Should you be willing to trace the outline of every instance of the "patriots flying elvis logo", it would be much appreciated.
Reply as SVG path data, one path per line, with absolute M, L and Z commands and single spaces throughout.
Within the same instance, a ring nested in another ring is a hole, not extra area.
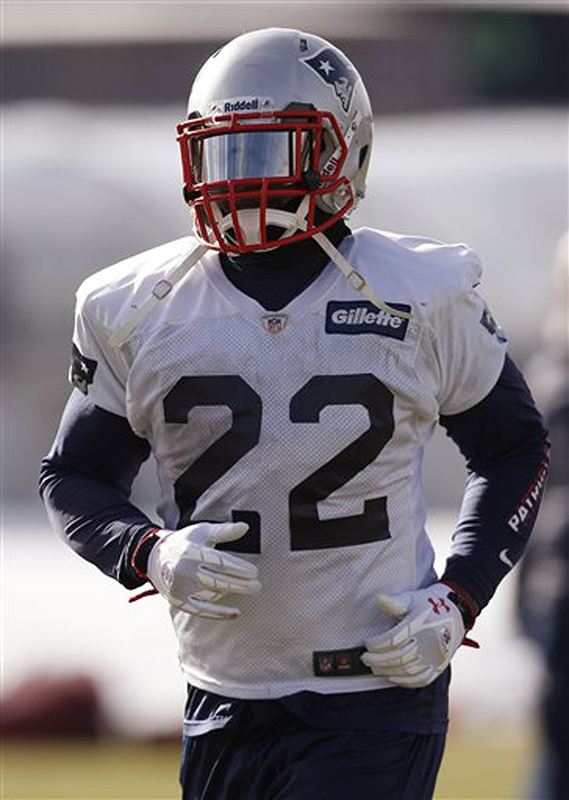
M 325 48 L 309 58 L 300 60 L 316 72 L 321 79 L 333 89 L 341 104 L 344 112 L 348 112 L 356 80 L 356 75 L 355 71 L 339 58 L 337 54 L 330 48 Z

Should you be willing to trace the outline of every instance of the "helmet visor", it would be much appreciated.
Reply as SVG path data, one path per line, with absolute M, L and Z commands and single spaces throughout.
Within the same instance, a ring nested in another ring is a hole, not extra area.
M 195 138 L 191 144 L 191 160 L 194 183 L 213 183 L 230 180 L 249 179 L 257 180 L 265 178 L 294 178 L 297 173 L 296 143 L 300 141 L 300 164 L 304 159 L 304 148 L 302 143 L 307 134 L 296 136 L 294 131 L 284 130 L 237 132 Z

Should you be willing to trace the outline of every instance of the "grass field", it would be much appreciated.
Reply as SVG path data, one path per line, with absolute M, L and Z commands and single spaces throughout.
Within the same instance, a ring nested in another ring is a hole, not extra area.
M 52 743 L 26 745 L 5 743 L 2 749 L 2 782 L 0 796 L 3 800 L 177 800 L 178 745 L 169 744 L 143 744 L 121 741 L 94 744 Z M 524 800 L 523 786 L 532 762 L 533 743 L 530 734 L 510 733 L 490 733 L 488 737 L 455 735 L 450 738 L 437 787 L 436 800 Z

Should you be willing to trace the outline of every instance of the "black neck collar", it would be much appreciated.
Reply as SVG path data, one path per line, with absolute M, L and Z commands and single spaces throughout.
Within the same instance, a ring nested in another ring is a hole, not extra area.
M 220 254 L 224 269 L 230 269 L 241 270 L 245 269 L 257 271 L 259 274 L 277 270 L 294 268 L 308 264 L 321 263 L 323 268 L 329 259 L 320 246 L 311 237 L 299 242 L 279 247 L 266 252 L 257 252 L 235 255 Z M 342 218 L 323 232 L 336 248 L 345 237 L 352 233 Z
M 223 271 L 229 281 L 241 291 L 257 300 L 266 309 L 275 311 L 281 309 L 309 285 L 322 271 L 330 259 L 314 239 L 309 238 L 292 244 L 279 247 L 267 252 L 235 255 L 220 254 L 220 260 Z M 339 246 L 343 239 L 352 233 L 344 220 L 339 220 L 323 232 L 335 247 Z

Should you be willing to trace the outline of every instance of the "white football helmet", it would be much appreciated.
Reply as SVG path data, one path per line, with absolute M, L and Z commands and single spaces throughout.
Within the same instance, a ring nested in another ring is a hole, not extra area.
M 320 37 L 292 29 L 271 28 L 247 33 L 232 40 L 208 59 L 196 77 L 188 102 L 188 119 L 178 125 L 178 138 L 181 150 L 185 199 L 193 212 L 198 243 L 187 257 L 154 286 L 149 296 L 108 340 L 112 347 L 119 349 L 155 306 L 169 297 L 173 288 L 210 248 L 236 254 L 271 249 L 311 237 L 345 276 L 350 285 L 375 306 L 396 317 L 411 318 L 411 313 L 387 305 L 322 231 L 347 215 L 364 195 L 372 141 L 372 113 L 366 89 L 356 69 L 339 49 Z
M 188 102 L 188 120 L 178 125 L 178 141 L 181 147 L 185 198 L 194 214 L 196 234 L 202 245 L 234 254 L 270 249 L 318 234 L 352 210 L 364 193 L 372 140 L 372 114 L 369 99 L 359 73 L 341 51 L 321 37 L 291 29 L 270 28 L 246 33 L 229 42 L 207 60 L 195 79 Z

